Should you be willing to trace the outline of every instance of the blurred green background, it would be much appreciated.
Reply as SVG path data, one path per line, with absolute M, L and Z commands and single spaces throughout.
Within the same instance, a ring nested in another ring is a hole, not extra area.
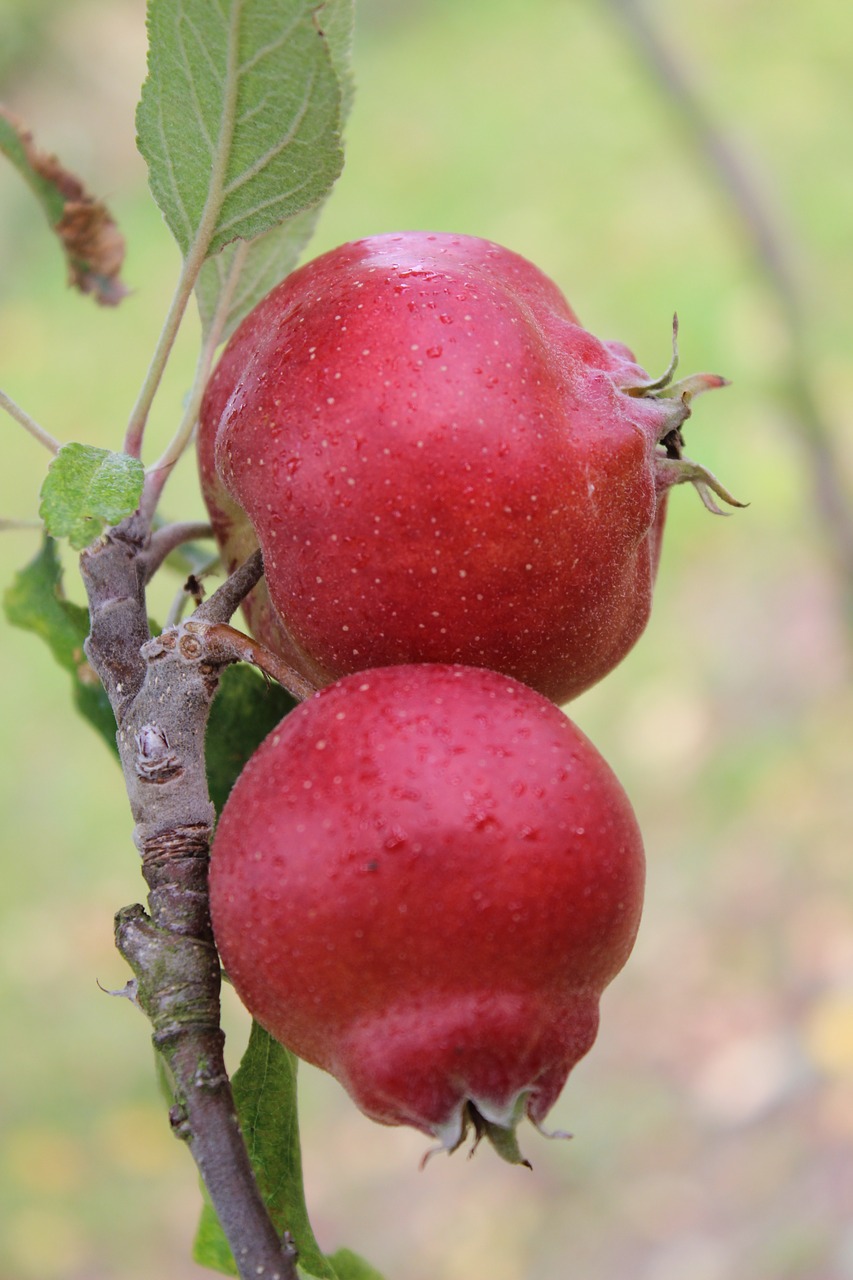
M 557 281 L 593 332 L 628 343 L 653 374 L 668 363 L 671 313 L 679 310 L 683 372 L 709 367 L 731 377 L 733 388 L 700 401 L 687 447 L 752 506 L 727 520 L 711 518 L 688 489 L 674 495 L 653 621 L 628 661 L 571 709 L 627 785 L 645 833 L 650 873 L 644 926 L 632 961 L 604 998 L 600 1040 L 574 1074 L 551 1119 L 577 1136 L 567 1145 L 525 1135 L 533 1173 L 502 1166 L 488 1151 L 419 1168 L 423 1138 L 370 1125 L 327 1077 L 304 1070 L 303 1125 L 309 1202 L 323 1247 L 353 1246 L 396 1280 L 847 1280 L 853 1273 L 853 731 L 845 586 L 813 478 L 816 455 L 850 495 L 853 295 L 853 15 L 834 0 L 648 0 L 646 11 L 768 210 L 803 302 L 797 334 L 755 257 L 748 233 L 673 100 L 612 5 L 588 0 L 361 1 L 355 55 L 358 92 L 348 135 L 348 166 L 324 214 L 312 252 L 363 234 L 415 226 L 487 235 L 530 257 Z M 142 1016 L 97 989 L 123 987 L 127 972 L 112 947 L 112 913 L 142 892 L 122 788 L 105 748 L 71 711 L 66 678 L 36 641 L 2 624 L 1 792 L 4 845 L 0 894 L 0 1279 L 5 1280 L 179 1280 L 203 1274 L 187 1258 L 199 1200 L 190 1159 L 168 1133 Z M 0 0 L 0 96 L 112 206 L 127 237 L 129 298 L 114 312 L 67 292 L 60 259 L 22 182 L 0 168 L 0 384 L 55 436 L 117 447 L 176 279 L 177 254 L 154 206 L 133 143 L 133 112 L 145 62 L 142 0 Z M 0 516 L 31 520 L 47 456 L 11 421 L 1 422 Z M 155 408 L 148 458 L 167 441 L 191 378 L 196 333 L 189 323 Z M 805 368 L 834 451 L 808 448 L 789 377 Z M 2 583 L 36 551 L 37 533 L 19 529 L 0 536 Z M 201 513 L 189 461 L 167 491 L 166 510 L 183 517 Z M 230 1002 L 226 1013 L 234 1062 L 247 1026 Z M 154 603 L 162 617 L 174 583 Z

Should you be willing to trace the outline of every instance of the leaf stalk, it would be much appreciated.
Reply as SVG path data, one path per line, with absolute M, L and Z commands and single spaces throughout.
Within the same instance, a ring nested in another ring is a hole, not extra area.
M 55 456 L 62 446 L 59 441 L 43 428 L 20 406 L 6 393 L 0 389 L 0 407 L 26 430 L 44 447 Z

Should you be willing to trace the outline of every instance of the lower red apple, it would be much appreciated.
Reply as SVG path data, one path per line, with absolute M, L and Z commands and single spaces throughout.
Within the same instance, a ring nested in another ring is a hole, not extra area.
M 512 679 L 486 670 L 442 665 L 380 668 L 346 678 L 300 705 L 261 745 L 236 783 L 221 816 L 212 851 L 210 904 L 223 964 L 247 1008 L 283 1045 L 337 1077 L 364 1111 L 379 1123 L 412 1125 L 453 1151 L 473 1124 L 508 1160 L 521 1161 L 514 1130 L 523 1115 L 541 1126 L 576 1062 L 588 1051 L 597 1033 L 599 997 L 631 952 L 640 917 L 645 872 L 641 836 L 626 793 L 593 745 L 554 704 Z

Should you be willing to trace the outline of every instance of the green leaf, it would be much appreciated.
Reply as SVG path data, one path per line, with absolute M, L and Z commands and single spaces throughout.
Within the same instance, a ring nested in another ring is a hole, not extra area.
M 100 534 L 105 526 L 116 524 L 136 510 L 141 496 L 145 471 L 140 460 L 125 454 L 76 443 L 63 445 L 51 463 L 41 491 L 40 515 L 49 534 L 54 537 L 67 536 L 73 549 L 81 550 L 91 544 Z
M 222 298 L 225 312 L 218 335 L 223 342 L 228 338 L 240 322 L 266 294 L 276 284 L 292 270 L 314 231 L 321 208 L 315 207 L 295 215 L 246 245 L 230 245 L 204 264 L 196 285 L 196 293 L 204 336 L 209 333 Z
M 219 813 L 233 785 L 248 759 L 263 739 L 297 703 L 286 691 L 276 684 L 269 683 L 248 665 L 242 664 L 225 669 L 211 709 L 207 727 L 206 746 L 207 777 L 211 799 Z
M 148 165 L 151 189 L 185 257 L 193 250 L 209 256 L 237 238 L 253 240 L 284 220 L 316 204 L 328 192 L 343 166 L 340 132 L 342 94 L 328 44 L 319 26 L 317 0 L 148 0 L 149 70 L 137 112 L 138 146 Z
M 354 32 L 355 11 L 354 0 L 325 0 L 317 15 L 318 25 L 328 43 L 329 53 L 339 81 L 341 92 L 341 119 L 344 123 L 348 117 L 354 97 L 354 81 L 352 73 L 352 48 Z
M 105 739 L 111 750 L 117 753 L 115 719 L 106 694 L 94 671 L 85 659 L 82 645 L 89 631 L 89 617 L 86 609 L 67 601 L 62 595 L 62 572 L 55 544 L 51 539 L 45 539 L 42 548 L 30 564 L 17 574 L 4 596 L 4 606 L 7 619 L 13 625 L 39 636 L 49 647 L 55 659 L 72 676 L 74 701 L 79 711 Z
M 200 1184 L 204 1201 L 198 1226 L 192 1248 L 192 1259 L 200 1265 L 228 1276 L 238 1276 L 239 1274 L 233 1255 L 210 1202 L 203 1184 Z
M 304 1196 L 296 1098 L 297 1059 L 257 1024 L 253 1023 L 247 1050 L 232 1082 L 238 1114 L 260 1190 L 274 1223 L 281 1232 L 290 1231 L 298 1247 L 300 1271 L 305 1275 L 323 1280 L 338 1280 L 335 1271 L 319 1249 L 309 1222 Z M 237 1271 L 215 1214 L 209 1203 L 205 1203 L 193 1251 L 195 1262 L 235 1276 Z
M 314 206 L 294 215 L 247 244 L 229 246 L 205 264 L 196 285 L 196 291 L 204 336 L 210 331 L 219 303 L 223 298 L 225 314 L 221 319 L 220 340 L 226 340 L 244 317 L 268 291 L 292 270 L 314 231 L 320 212 L 320 205 Z M 342 125 L 349 113 L 353 96 L 351 53 L 354 19 L 354 0 L 327 0 L 316 13 L 317 24 L 326 42 L 341 96 L 340 119 Z
M 329 1261 L 333 1264 L 338 1280 L 383 1280 L 381 1274 L 360 1256 L 348 1249 L 343 1248 L 329 1256 Z

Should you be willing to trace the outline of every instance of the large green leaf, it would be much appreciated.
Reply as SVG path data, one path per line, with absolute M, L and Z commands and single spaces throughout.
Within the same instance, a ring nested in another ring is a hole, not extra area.
M 79 711 L 97 730 L 116 754 L 116 724 L 108 698 L 94 671 L 85 659 L 82 645 L 89 631 L 89 618 L 87 610 L 66 600 L 62 592 L 62 572 L 54 541 L 48 538 L 35 558 L 17 574 L 4 596 L 4 609 L 9 622 L 40 637 L 49 647 L 56 661 L 71 675 L 74 701 Z
M 195 287 L 204 334 L 208 334 L 221 298 L 225 314 L 219 318 L 219 339 L 226 340 L 242 319 L 270 289 L 292 270 L 314 231 L 320 212 L 319 204 L 286 219 L 249 243 L 227 246 L 205 264 Z M 328 0 L 317 12 L 317 22 L 326 42 L 341 94 L 341 125 L 347 117 L 353 97 L 351 54 L 354 14 L 353 0 Z
M 266 294 L 269 290 L 292 270 L 314 231 L 320 211 L 318 206 L 292 216 L 248 244 L 229 245 L 205 263 L 196 285 L 196 294 L 204 335 L 209 332 L 222 299 L 224 313 L 219 321 L 218 338 L 226 340 L 244 317 Z
M 317 11 L 317 22 L 328 45 L 329 51 L 339 82 L 341 94 L 341 120 L 346 121 L 353 102 L 354 88 L 351 61 L 355 14 L 354 0 L 326 0 Z
M 148 164 L 151 189 L 185 257 L 193 250 L 209 256 L 237 238 L 253 240 L 284 220 L 316 204 L 327 193 L 343 166 L 340 133 L 342 91 L 329 46 L 319 21 L 323 9 L 313 0 L 148 0 L 149 70 L 137 112 L 138 146 Z
M 106 525 L 116 524 L 136 510 L 142 493 L 144 470 L 140 460 L 125 454 L 77 443 L 68 443 L 61 448 L 51 463 L 41 491 L 40 515 L 49 534 L 54 537 L 68 536 L 71 546 L 78 551 L 94 542 Z

